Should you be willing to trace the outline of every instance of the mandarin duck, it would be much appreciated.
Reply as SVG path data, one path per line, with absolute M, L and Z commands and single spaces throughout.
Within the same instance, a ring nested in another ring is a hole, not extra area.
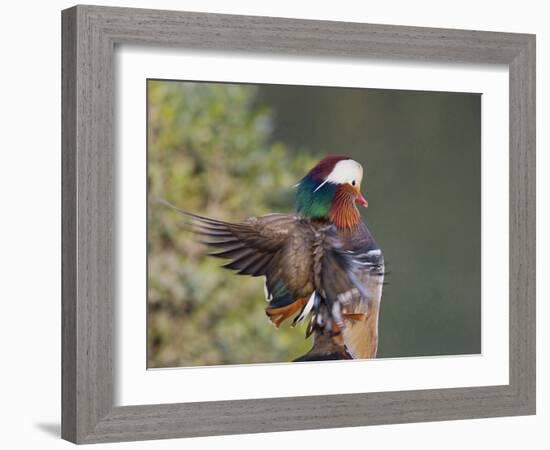
M 307 321 L 306 338 L 314 333 L 314 342 L 311 351 L 294 361 L 372 358 L 376 356 L 378 341 L 378 319 L 384 276 L 384 262 L 382 253 L 361 217 L 356 205 L 369 206 L 360 191 L 363 169 L 359 163 L 346 156 L 326 156 L 296 184 L 296 214 L 274 213 L 247 219 L 238 223 L 231 223 L 181 211 L 189 219 L 193 231 L 207 238 L 205 244 L 214 250 L 209 255 L 230 260 L 223 267 L 233 270 L 239 274 L 265 278 L 265 295 L 268 305 L 265 311 L 270 321 L 278 328 L 283 321 L 293 317 L 292 325 Z

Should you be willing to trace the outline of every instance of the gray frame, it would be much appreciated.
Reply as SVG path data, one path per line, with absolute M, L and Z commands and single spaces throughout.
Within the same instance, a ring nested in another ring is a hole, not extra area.
M 76 6 L 62 12 L 62 234 L 62 438 L 78 443 L 85 443 L 261 432 L 534 414 L 535 410 L 535 39 L 533 35 L 226 15 L 88 6 Z M 509 65 L 510 88 L 510 384 L 500 386 L 250 400 L 113 407 L 113 326 L 115 269 L 113 248 L 115 199 L 114 191 L 113 84 L 113 54 L 115 45 L 125 43 L 274 54 L 363 58 L 368 57 Z

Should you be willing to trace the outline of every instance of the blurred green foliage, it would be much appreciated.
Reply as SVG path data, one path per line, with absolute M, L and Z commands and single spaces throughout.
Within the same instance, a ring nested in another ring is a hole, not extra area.
M 236 221 L 252 216 L 275 211 L 292 211 L 294 193 L 292 187 L 315 162 L 306 153 L 291 151 L 285 145 L 268 140 L 273 127 L 270 109 L 255 103 L 257 87 L 250 85 L 191 83 L 148 80 L 148 367 L 189 366 L 288 361 L 306 352 L 310 346 L 302 330 L 284 326 L 280 331 L 269 325 L 264 312 L 263 278 L 242 277 L 219 267 L 224 261 L 206 256 L 207 248 L 185 229 L 182 216 L 157 200 L 162 198 L 182 209 L 215 218 Z

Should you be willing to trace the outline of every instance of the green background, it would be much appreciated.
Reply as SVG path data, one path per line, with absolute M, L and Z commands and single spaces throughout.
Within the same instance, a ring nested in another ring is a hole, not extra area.
M 293 209 L 293 186 L 323 155 L 344 153 L 362 163 L 365 173 L 362 189 L 370 205 L 361 213 L 385 255 L 389 284 L 384 287 L 379 328 L 380 338 L 378 358 L 481 353 L 481 95 L 473 94 L 293 86 L 202 83 L 148 80 L 148 114 L 148 367 L 160 367 L 289 361 L 307 351 L 311 343 L 304 339 L 304 328 L 291 329 L 288 325 L 278 330 L 269 325 L 264 313 L 263 279 L 238 276 L 219 267 L 224 261 L 204 256 L 207 250 L 184 229 L 182 216 L 157 202 L 160 197 L 183 209 L 226 220 L 238 221 L 250 216 L 274 211 L 289 212 Z

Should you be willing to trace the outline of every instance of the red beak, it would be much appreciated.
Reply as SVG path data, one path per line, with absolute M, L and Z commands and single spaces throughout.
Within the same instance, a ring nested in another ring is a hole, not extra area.
M 356 194 L 355 200 L 356 202 L 364 206 L 364 207 L 368 207 L 368 203 L 366 199 L 364 198 L 360 192 Z

